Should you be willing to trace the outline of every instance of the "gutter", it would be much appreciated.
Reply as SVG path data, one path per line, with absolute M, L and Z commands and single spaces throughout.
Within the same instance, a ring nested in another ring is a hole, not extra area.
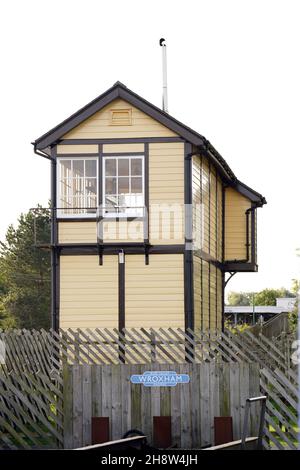
M 42 157 L 47 159 L 51 161 L 55 160 L 52 157 L 45 153 L 39 150 L 37 150 L 37 143 L 35 142 L 30 143 L 34 146 L 34 153 L 39 156 L 43 156 Z

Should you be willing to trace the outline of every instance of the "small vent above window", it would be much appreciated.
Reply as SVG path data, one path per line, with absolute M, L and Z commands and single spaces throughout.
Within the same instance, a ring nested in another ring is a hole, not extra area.
M 130 109 L 115 109 L 111 110 L 111 120 L 110 124 L 113 125 L 119 126 L 126 125 L 132 125 L 132 110 Z

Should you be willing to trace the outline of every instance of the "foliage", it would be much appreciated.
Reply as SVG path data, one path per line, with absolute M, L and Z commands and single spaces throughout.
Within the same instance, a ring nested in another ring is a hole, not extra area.
M 251 305 L 251 293 L 243 292 L 234 292 L 232 291 L 228 293 L 228 298 L 227 296 L 228 301 L 228 305 L 235 306 L 247 306 Z
M 266 306 L 276 306 L 276 298 L 286 297 L 295 298 L 299 290 L 300 284 L 298 280 L 293 279 L 291 289 L 289 290 L 285 288 L 275 289 L 266 288 L 261 291 L 256 293 L 246 292 L 229 292 L 227 299 L 227 304 L 233 306 L 248 306 L 253 305 L 253 299 L 255 305 Z M 292 333 L 297 329 L 298 313 L 298 298 L 295 305 L 294 311 L 288 315 L 289 321 L 289 329 Z M 244 324 L 233 327 L 228 324 L 227 328 L 234 332 L 235 328 L 236 330 L 241 331 L 250 326 Z
M 298 320 L 298 307 L 299 297 L 300 281 L 293 278 L 292 282 L 292 286 L 291 290 L 297 298 L 294 309 L 293 310 L 289 315 L 289 329 L 291 333 L 293 333 L 297 330 Z
M 293 294 L 288 290 L 284 288 L 279 288 L 281 289 L 265 289 L 255 294 L 255 305 L 275 306 L 276 304 L 276 298 L 287 297 L 294 297 L 294 294 Z
M 227 299 L 228 299 L 228 305 L 235 306 L 249 306 L 253 304 L 253 297 L 255 305 L 276 306 L 276 298 L 285 297 L 295 297 L 293 290 L 292 292 L 293 286 L 290 292 L 287 288 L 273 289 L 267 288 L 261 291 L 256 293 L 246 292 L 229 292 Z
M 50 252 L 35 247 L 34 238 L 35 226 L 39 235 L 39 241 L 47 243 L 49 239 L 50 216 L 48 210 L 40 207 L 37 212 L 31 211 L 19 217 L 17 227 L 9 226 L 6 234 L 5 241 L 0 243 L 0 328 L 10 327 L 27 328 L 49 328 L 50 324 Z
M 225 329 L 226 329 L 230 331 L 234 334 L 238 333 L 238 332 L 242 333 L 246 330 L 252 327 L 251 326 L 251 325 L 245 323 L 241 324 L 237 324 L 236 326 L 233 326 L 230 321 L 226 320 L 225 323 Z

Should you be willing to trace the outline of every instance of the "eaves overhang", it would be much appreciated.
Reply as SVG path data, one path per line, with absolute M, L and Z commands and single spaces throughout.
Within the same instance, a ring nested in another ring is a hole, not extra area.
M 117 98 L 123 99 L 165 126 L 196 147 L 201 152 L 206 154 L 219 171 L 225 181 L 258 205 L 262 205 L 266 202 L 264 197 L 238 180 L 226 161 L 206 138 L 157 107 L 134 92 L 118 81 L 109 89 L 56 126 L 38 138 L 33 143 L 35 152 L 42 156 L 50 155 L 52 146 L 57 144 L 66 133 L 70 131 Z

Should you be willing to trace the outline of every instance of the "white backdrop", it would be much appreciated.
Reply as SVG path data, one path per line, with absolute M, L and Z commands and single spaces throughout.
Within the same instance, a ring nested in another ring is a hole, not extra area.
M 0 5 L 1 73 L 0 99 L 1 139 L 1 179 L 0 184 L 1 218 L 0 235 L 3 239 L 8 223 L 15 222 L 20 212 L 40 203 L 46 206 L 49 195 L 49 162 L 34 155 L 30 142 L 55 125 L 119 80 L 156 105 L 161 105 L 161 52 L 158 42 L 161 36 L 167 38 L 168 51 L 169 112 L 208 138 L 233 168 L 237 176 L 266 197 L 269 204 L 259 211 L 258 238 L 259 274 L 238 274 L 230 283 L 230 289 L 249 290 L 284 286 L 289 287 L 291 279 L 298 276 L 299 264 L 294 251 L 300 246 L 298 206 L 299 196 L 299 144 L 300 84 L 299 51 L 300 38 L 299 19 L 300 2 L 296 0 L 228 0 L 144 1 L 42 0 L 11 0 Z

